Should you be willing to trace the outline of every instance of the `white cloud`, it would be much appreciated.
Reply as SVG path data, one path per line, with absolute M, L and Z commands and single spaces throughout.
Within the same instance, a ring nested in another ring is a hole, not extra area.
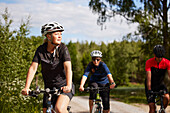
M 134 25 L 128 26 L 125 21 L 125 20 L 121 23 L 120 17 L 118 16 L 117 16 L 109 22 L 106 23 L 107 29 L 101 31 L 101 27 L 96 25 L 98 15 L 94 15 L 89 9 L 88 5 L 88 1 L 80 0 L 69 1 L 69 0 L 62 1 L 54 0 L 52 2 L 56 1 L 56 3 L 49 3 L 48 4 L 46 0 L 16 0 L 16 5 L 15 3 L 11 4 L 4 3 L 0 3 L 0 13 L 3 13 L 5 7 L 8 7 L 10 13 L 15 23 L 14 26 L 19 26 L 20 20 L 23 18 L 27 18 L 30 14 L 31 18 L 31 27 L 32 27 L 34 31 L 32 35 L 39 35 L 40 29 L 42 25 L 50 21 L 57 21 L 63 25 L 65 29 L 64 36 L 66 36 L 62 39 L 65 41 L 73 40 L 71 41 L 80 41 L 84 40 L 100 42 L 99 41 L 109 42 L 113 40 L 117 40 L 120 41 L 123 36 L 124 35 L 135 30 L 137 25 L 133 24 Z

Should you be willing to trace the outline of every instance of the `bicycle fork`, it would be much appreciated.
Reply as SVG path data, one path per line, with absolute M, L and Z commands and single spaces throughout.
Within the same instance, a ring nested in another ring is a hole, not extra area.
M 160 104 L 161 104 L 160 108 L 159 113 L 166 113 L 164 107 L 163 101 L 163 97 L 160 97 Z M 157 103 L 159 100 L 157 102 L 155 97 L 155 113 L 159 112 L 157 110 Z
M 162 113 L 163 110 L 163 113 L 166 113 L 165 110 L 163 102 L 163 97 L 161 95 L 160 99 L 161 103 L 161 107 L 160 108 L 159 113 Z
M 52 96 L 53 95 L 49 94 L 47 104 L 47 109 L 46 113 L 52 113 L 55 111 L 52 112 L 53 106 L 51 103 L 51 100 Z
M 94 98 L 93 103 L 92 113 L 101 113 L 102 109 L 101 103 L 101 99 L 95 99 Z

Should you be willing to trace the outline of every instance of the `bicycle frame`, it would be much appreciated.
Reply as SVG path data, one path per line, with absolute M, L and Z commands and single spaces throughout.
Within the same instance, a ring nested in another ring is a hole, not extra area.
M 46 113 L 56 113 L 54 109 L 53 110 L 53 106 L 51 102 L 52 95 L 50 94 L 49 93 L 48 97 L 47 101 L 48 99 L 47 104 L 47 108 Z
M 58 97 L 61 93 L 61 90 L 59 89 L 53 88 L 55 89 L 51 90 L 48 88 L 45 90 L 41 90 L 37 89 L 33 91 L 29 91 L 29 95 L 35 97 L 36 97 L 40 94 L 42 93 L 46 94 L 47 100 L 47 108 L 46 113 L 56 113 L 53 107 L 51 100 L 53 95 L 58 95 Z M 67 108 L 68 112 L 69 112 L 71 107 L 69 105 Z
M 98 91 L 96 99 L 93 100 L 93 104 L 92 113 L 96 113 L 96 111 L 99 113 L 101 113 L 102 109 L 101 99 L 100 98 L 99 93 Z
M 157 103 L 160 101 L 161 106 L 159 110 L 159 113 L 166 113 L 163 103 L 163 99 L 164 97 L 165 91 L 161 90 L 158 92 L 154 92 L 152 93 L 156 95 L 155 100 L 155 113 L 157 113 Z M 160 99 L 158 100 L 156 99 L 159 95 Z
M 97 90 L 97 95 L 96 99 L 93 100 L 93 104 L 92 113 L 101 113 L 102 111 L 102 107 L 101 100 L 99 94 L 100 91 L 106 91 L 111 89 L 105 87 L 101 87 L 93 88 L 88 87 L 84 89 L 86 90 L 85 91 L 93 90 Z

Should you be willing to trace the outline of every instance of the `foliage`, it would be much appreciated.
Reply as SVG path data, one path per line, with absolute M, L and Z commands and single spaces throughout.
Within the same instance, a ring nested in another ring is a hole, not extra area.
M 166 57 L 169 58 L 169 40 L 170 42 L 169 35 L 170 34 L 169 27 L 168 14 L 170 7 L 170 2 L 167 1 L 169 0 L 90 0 L 89 5 L 89 6 L 92 10 L 93 13 L 97 13 L 99 16 L 97 23 L 103 27 L 104 23 L 111 18 L 117 15 L 120 15 L 126 19 L 130 23 L 137 23 L 139 24 L 138 29 L 135 33 L 139 38 L 146 42 L 146 43 L 143 47 L 144 51 L 145 49 L 146 55 L 149 51 L 151 54 L 150 48 L 153 48 L 155 44 L 163 44 L 167 52 L 166 53 Z
M 11 25 L 13 21 L 11 20 L 9 15 L 7 9 L 6 9 L 4 14 L 2 14 L 3 20 L 0 20 L 0 105 L 1 107 L 0 112 L 4 113 L 9 112 L 7 113 L 12 113 L 33 112 L 38 113 L 40 110 L 42 102 L 42 96 L 37 98 L 26 97 L 20 94 L 25 85 L 26 75 L 33 58 L 34 54 L 36 50 L 39 45 L 43 44 L 43 37 L 37 36 L 38 37 L 33 36 L 27 37 L 29 33 L 29 17 L 26 22 L 22 21 L 20 26 L 18 30 L 11 30 Z M 141 41 L 130 41 L 124 40 L 121 42 L 114 41 L 114 42 L 107 44 L 101 42 L 101 45 L 98 45 L 94 42 L 84 42 L 80 43 L 78 42 L 74 43 L 70 41 L 67 45 L 71 56 L 73 75 L 73 81 L 76 86 L 76 90 L 77 90 L 76 94 L 78 94 L 78 89 L 80 82 L 81 78 L 86 67 L 91 60 L 90 53 L 93 50 L 97 49 L 102 51 L 103 55 L 103 60 L 107 65 L 112 73 L 116 83 L 120 85 L 129 85 L 129 82 L 135 82 L 142 83 L 144 80 L 144 63 L 146 59 L 142 53 L 141 48 L 145 43 Z M 40 83 L 39 81 L 40 88 L 43 88 L 43 81 L 41 73 L 38 73 L 42 70 L 39 65 L 37 76 L 38 76 Z M 31 86 L 31 89 L 35 89 L 36 84 L 34 79 Z M 88 83 L 86 81 L 86 86 Z
M 28 98 L 24 97 L 20 95 L 21 90 L 24 86 L 25 82 L 26 74 L 32 59 L 37 46 L 40 42 L 37 41 L 41 38 L 37 37 L 35 42 L 35 37 L 27 38 L 26 37 L 30 31 L 28 30 L 29 20 L 26 21 L 28 22 L 21 22 L 21 24 L 19 30 L 15 30 L 11 31 L 10 29 L 13 21 L 9 19 L 9 17 L 8 10 L 6 9 L 4 14 L 2 14 L 2 16 L 4 20 L 4 25 L 1 20 L 0 23 L 0 72 L 0 102 L 1 110 L 0 112 L 4 113 L 6 112 L 10 113 L 11 112 L 23 112 L 27 111 L 28 106 L 27 106 L 29 103 Z M 33 102 L 31 103 L 37 103 L 35 99 L 31 101 Z
M 106 63 L 110 70 L 116 83 L 120 86 L 123 85 L 129 85 L 130 82 L 134 82 L 143 83 L 145 78 L 144 65 L 146 60 L 152 56 L 151 52 L 154 45 L 159 43 L 160 44 L 164 44 L 168 54 L 169 52 L 169 46 L 167 46 L 169 40 L 168 36 L 169 32 L 167 13 L 170 7 L 170 5 L 166 5 L 168 0 L 159 1 L 161 0 L 140 0 L 141 7 L 137 7 L 134 0 L 108 0 L 104 3 L 99 0 L 91 0 L 89 5 L 92 9 L 95 14 L 96 11 L 99 15 L 98 25 L 103 25 L 107 18 L 113 17 L 117 14 L 121 15 L 131 22 L 135 22 L 139 23 L 138 32 L 136 32 L 137 35 L 141 34 L 142 40 L 133 40 L 129 41 L 130 38 L 131 40 L 133 35 L 129 34 L 123 38 L 124 40 L 120 42 L 115 41 L 111 43 L 107 44 L 101 42 L 101 45 L 98 45 L 94 42 L 84 42 L 80 43 L 78 42 L 74 43 L 70 41 L 67 45 L 71 56 L 72 63 L 73 77 L 73 81 L 76 86 L 77 92 L 80 82 L 81 78 L 86 67 L 89 62 L 91 61 L 90 52 L 95 49 L 101 50 L 103 54 L 103 58 L 102 60 Z M 43 43 L 43 37 L 37 36 L 36 38 L 35 36 L 27 37 L 29 33 L 29 16 L 26 22 L 22 21 L 18 30 L 12 30 L 11 24 L 14 22 L 10 19 L 10 15 L 6 8 L 4 14 L 1 15 L 3 20 L 0 20 L 0 107 L 1 105 L 0 113 L 16 113 L 29 112 L 39 113 L 41 108 L 42 100 L 42 96 L 37 98 L 26 97 L 21 95 L 20 91 L 24 88 L 26 77 L 26 75 L 37 47 Z M 127 96 L 131 98 L 136 101 L 144 100 L 143 96 L 139 96 L 144 94 L 142 89 L 141 94 L 133 93 L 134 96 L 130 95 L 121 95 L 124 90 L 123 91 L 120 87 L 114 95 L 116 94 L 128 103 L 132 100 L 125 99 Z M 41 68 L 39 66 L 37 75 L 35 75 L 39 77 L 40 83 L 39 81 L 40 88 L 43 88 L 42 76 L 40 72 Z M 32 83 L 31 88 L 35 89 L 35 79 Z M 108 7 L 112 12 L 108 14 L 107 9 Z M 105 4 L 105 3 L 109 3 L 109 7 Z M 137 96 L 138 97 L 137 100 L 133 98 Z M 117 93 L 121 91 L 121 94 Z

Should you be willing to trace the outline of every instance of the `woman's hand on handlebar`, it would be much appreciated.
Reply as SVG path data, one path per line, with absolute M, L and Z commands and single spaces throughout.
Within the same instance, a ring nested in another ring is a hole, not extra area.
M 80 85 L 79 90 L 80 91 L 84 91 L 84 87 Z
M 22 88 L 21 94 L 24 95 L 29 95 L 29 93 L 30 89 L 24 88 L 23 90 Z
M 63 90 L 64 93 L 68 93 L 71 92 L 71 86 L 65 86 L 60 88 L 62 89 L 60 90 Z
M 116 85 L 117 84 L 111 84 L 110 87 L 110 89 L 114 89 Z

